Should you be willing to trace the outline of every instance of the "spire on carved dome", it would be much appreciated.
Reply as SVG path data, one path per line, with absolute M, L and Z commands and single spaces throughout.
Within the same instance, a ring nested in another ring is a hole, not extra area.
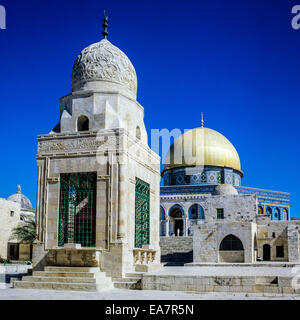
M 72 92 L 89 90 L 94 90 L 104 92 L 108 90 L 109 92 L 116 91 L 128 96 L 133 99 L 136 99 L 137 93 L 137 76 L 134 67 L 129 59 L 120 49 L 115 46 L 107 39 L 108 33 L 108 17 L 105 11 L 104 13 L 103 35 L 104 39 L 85 48 L 78 56 L 73 66 L 71 84 Z
M 105 10 L 104 11 L 104 17 L 103 30 L 102 34 L 105 40 L 106 38 L 107 40 L 108 34 L 108 26 L 109 28 L 108 21 L 108 17 Z

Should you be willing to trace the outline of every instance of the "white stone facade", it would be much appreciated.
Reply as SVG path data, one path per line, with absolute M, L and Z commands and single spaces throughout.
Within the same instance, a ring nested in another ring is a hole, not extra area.
M 11 201 L 5 200 L 7 199 L 0 198 L 0 232 L 1 236 L 0 241 L 0 257 L 4 259 L 8 259 L 8 242 L 10 242 L 10 238 L 13 227 L 14 229 L 20 222 L 20 212 L 21 210 L 20 205 Z
M 164 237 L 173 236 L 177 235 L 174 231 L 175 220 L 183 220 L 183 231 L 182 236 L 193 236 L 193 249 L 194 263 L 208 263 L 239 262 L 252 263 L 258 260 L 299 262 L 299 223 L 296 221 L 273 221 L 270 216 L 261 216 L 257 214 L 257 197 L 255 194 L 251 195 L 234 195 L 230 194 L 218 195 L 211 194 L 201 195 L 175 195 L 161 196 L 161 206 L 165 215 L 164 220 L 161 220 L 160 236 Z M 243 250 L 220 250 L 220 245 L 225 236 L 233 235 L 239 239 L 243 246 Z M 199 205 L 203 210 L 201 219 L 194 220 L 189 217 L 190 210 L 195 204 Z M 182 217 L 172 218 L 172 208 L 177 207 L 182 208 Z M 218 218 L 218 209 L 223 209 L 223 215 Z
M 165 220 L 161 220 L 161 236 L 168 236 L 177 235 L 174 231 L 174 224 L 175 220 L 170 216 L 172 208 L 179 205 L 182 209 L 183 217 L 178 219 L 183 219 L 183 236 L 189 236 L 193 234 L 193 225 L 196 224 L 210 223 L 218 221 L 217 214 L 217 209 L 220 208 L 224 209 L 224 218 L 228 221 L 255 221 L 257 209 L 257 201 L 255 195 L 219 195 L 215 196 L 210 194 L 205 195 L 185 195 L 161 196 L 161 207 L 163 208 L 165 215 Z M 189 212 L 193 205 L 197 204 L 203 209 L 203 215 L 202 219 L 192 219 L 189 216 Z
M 21 226 L 28 217 L 34 218 L 34 212 L 22 209 L 21 208 L 20 204 L 3 198 L 0 198 L 0 254 L 0 258 L 4 259 L 8 259 L 15 258 L 16 260 L 29 259 L 30 257 L 30 245 L 26 244 L 19 244 L 19 241 L 15 239 L 11 239 L 12 231 L 16 226 Z M 10 246 L 14 246 L 13 251 L 17 251 L 10 253 Z

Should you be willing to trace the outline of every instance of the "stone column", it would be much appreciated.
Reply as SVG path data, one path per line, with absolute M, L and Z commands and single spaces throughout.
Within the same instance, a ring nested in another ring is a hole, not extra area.
M 188 217 L 185 217 L 185 236 L 188 236 L 188 229 L 189 225 L 188 221 Z
M 37 161 L 38 165 L 38 173 L 37 194 L 37 203 L 36 207 L 37 209 L 36 218 L 37 224 L 36 222 L 37 228 L 37 238 L 39 241 L 43 241 L 44 237 L 43 233 L 44 233 L 43 227 L 43 223 L 44 211 L 43 212 L 44 195 L 43 191 L 44 191 L 43 187 L 44 183 L 44 162 L 43 160 L 39 160 Z
M 174 233 L 174 231 L 173 228 L 174 230 L 173 223 L 173 222 L 170 218 L 169 220 L 169 235 L 172 233 Z
M 120 164 L 119 167 L 119 209 L 118 230 L 118 238 L 121 239 L 125 239 L 127 234 L 126 229 L 127 231 L 127 212 L 128 202 L 127 204 L 128 198 L 128 180 L 126 168 L 126 164 Z
M 169 237 L 169 225 L 170 221 L 169 218 L 167 218 L 165 223 L 166 231 L 166 236 Z

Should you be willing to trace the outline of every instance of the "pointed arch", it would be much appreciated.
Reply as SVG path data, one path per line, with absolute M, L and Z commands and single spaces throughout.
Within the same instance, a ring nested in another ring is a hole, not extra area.
M 176 218 L 180 218 L 184 216 L 184 211 L 182 207 L 179 205 L 177 204 L 173 206 L 169 209 L 169 214 L 167 214 L 171 217 Z
M 244 248 L 241 240 L 237 237 L 231 234 L 229 235 L 228 235 L 221 241 L 219 249 L 221 251 L 244 251 Z

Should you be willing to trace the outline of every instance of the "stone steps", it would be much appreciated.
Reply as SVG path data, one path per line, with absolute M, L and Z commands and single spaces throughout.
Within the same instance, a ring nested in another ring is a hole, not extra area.
M 129 273 L 126 273 L 126 277 L 131 278 L 136 278 L 141 279 L 144 273 L 145 272 L 133 272 Z
M 82 267 L 60 267 L 50 266 L 46 266 L 44 269 L 44 271 L 51 272 L 73 272 L 80 273 L 85 272 L 83 273 L 94 272 L 98 272 L 99 270 L 98 268 Z
M 34 271 L 32 276 L 24 276 L 21 281 L 19 280 L 13 280 L 12 284 L 14 288 L 23 289 L 34 289 L 51 290 L 92 291 L 92 292 L 112 289 L 114 286 L 111 278 L 106 276 L 105 272 L 100 272 L 99 268 L 71 267 L 45 267 L 44 271 Z
M 95 284 L 79 283 L 73 283 L 51 282 L 40 282 L 20 281 L 14 281 L 14 288 L 21 289 L 32 289 L 49 290 L 78 291 L 89 291 L 93 292 L 98 291 L 97 289 L 97 285 Z
M 113 278 L 114 286 L 116 288 L 122 289 L 141 290 L 141 283 L 142 275 L 145 273 L 139 272 L 133 272 L 131 273 L 127 273 L 125 277 L 123 278 Z
M 30 276 L 26 276 L 22 278 L 22 281 L 31 282 L 53 282 L 58 283 L 56 282 L 71 283 L 96 283 L 96 279 L 94 278 L 90 278 L 70 277 L 50 277 L 46 276 L 46 277 L 39 276 L 35 276 L 29 277 Z
M 140 290 L 141 290 L 141 285 L 140 280 L 136 281 L 115 281 L 114 283 L 114 287 L 116 288 L 123 289 Z
M 83 272 L 54 272 L 38 271 L 34 271 L 32 275 L 34 276 L 49 277 L 70 277 L 89 278 L 93 278 L 94 276 L 94 274 L 93 273 Z M 104 275 L 103 277 L 105 277 Z
M 141 279 L 139 278 L 134 278 L 126 277 L 124 278 L 112 278 L 112 281 L 115 282 L 136 282 Z

